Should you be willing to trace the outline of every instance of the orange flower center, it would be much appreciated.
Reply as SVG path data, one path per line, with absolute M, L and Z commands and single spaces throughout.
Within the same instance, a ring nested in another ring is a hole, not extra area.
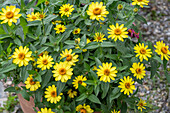
M 144 106 L 143 103 L 139 103 L 139 106 L 143 107 Z
M 34 16 L 33 17 L 32 15 L 32 19 L 35 20 L 38 18 Z
M 45 59 L 41 62 L 45 65 L 49 64 L 48 63 L 47 59 Z
M 80 111 L 79 109 L 80 113 L 86 113 L 88 112 L 84 109 L 80 109 Z
M 167 54 L 168 50 L 166 47 L 162 47 L 161 50 L 162 53 Z
M 43 14 L 42 14 L 38 16 L 41 18 L 44 18 Z
M 18 57 L 21 61 L 22 60 L 25 58 L 25 54 L 24 53 L 20 53 L 19 55 L 18 53 Z
M 32 80 L 34 79 L 32 77 L 29 82 L 31 84 L 29 85 L 34 85 L 36 83 Z
M 137 74 L 141 74 L 142 72 L 143 71 L 139 68 L 137 68 L 136 71 Z
M 96 38 L 99 40 L 101 40 L 101 37 L 99 36 Z
M 64 11 L 67 12 L 69 11 L 69 8 L 65 8 Z
M 71 61 L 72 60 L 72 56 L 69 54 L 68 54 L 66 59 L 67 61 Z
M 6 13 L 6 17 L 9 19 L 13 18 L 14 14 L 14 13 L 10 11 Z
M 51 94 L 52 97 L 56 97 L 57 95 L 56 91 L 52 91 Z
M 121 30 L 118 28 L 117 29 L 116 28 L 114 32 L 116 35 L 120 35 L 121 34 Z
M 105 75 L 109 76 L 110 72 L 110 70 L 109 69 L 105 69 L 104 72 Z
M 125 83 L 125 86 L 128 90 L 130 87 L 130 83 Z
M 81 84 L 82 84 L 82 80 L 79 80 L 78 83 Z
M 146 52 L 146 50 L 142 48 L 140 51 L 141 54 L 145 54 Z
M 100 8 L 96 8 L 93 10 L 93 14 L 96 15 L 100 15 L 101 13 L 101 9 Z
M 59 29 L 60 30 L 62 30 L 61 26 Z
M 66 72 L 65 68 L 60 68 L 59 70 L 59 74 L 62 75 L 66 74 Z

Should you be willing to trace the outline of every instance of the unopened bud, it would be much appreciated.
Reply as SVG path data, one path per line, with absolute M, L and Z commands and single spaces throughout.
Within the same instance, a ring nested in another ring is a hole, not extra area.
M 123 9 L 123 5 L 122 4 L 118 4 L 117 8 L 119 11 Z
M 138 12 L 138 8 L 134 8 L 133 10 L 136 14 Z

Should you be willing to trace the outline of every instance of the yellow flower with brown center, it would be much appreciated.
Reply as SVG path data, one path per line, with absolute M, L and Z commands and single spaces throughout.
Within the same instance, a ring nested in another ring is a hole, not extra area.
M 120 113 L 120 111 L 116 111 L 115 108 L 113 112 L 112 110 L 111 113 Z
M 11 57 L 13 58 L 13 63 L 18 64 L 19 64 L 19 67 L 24 66 L 22 65 L 27 66 L 29 61 L 32 60 L 31 53 L 32 55 L 32 51 L 29 51 L 29 47 L 28 49 L 25 45 L 24 49 L 21 45 L 18 50 L 16 47 L 15 50 L 15 51 Z
M 134 83 L 135 82 L 131 80 L 133 79 L 129 77 L 130 76 L 126 77 L 124 75 L 124 79 L 119 79 L 122 81 L 118 83 L 121 84 L 117 87 L 121 88 L 121 92 L 125 92 L 123 93 L 129 95 L 130 92 L 132 95 L 133 91 L 134 89 L 135 91 L 135 85 L 133 85 Z
M 6 6 L 6 10 L 5 8 L 2 8 L 2 12 L 0 12 L 0 20 L 4 20 L 1 22 L 1 24 L 9 22 L 8 23 L 8 25 L 11 26 L 12 24 L 12 22 L 17 23 L 17 18 L 18 20 L 21 15 L 22 14 L 17 14 L 21 11 L 20 10 L 19 8 L 16 8 L 16 6 Z
M 72 91 L 72 89 L 71 89 L 66 93 L 68 94 L 70 98 L 75 98 L 73 97 L 77 96 L 77 92 L 76 91 Z
M 81 29 L 79 28 L 73 30 L 73 34 L 80 34 Z
M 36 112 L 38 113 L 56 113 L 52 111 L 50 107 L 48 110 L 45 106 L 45 108 L 41 108 L 41 111 Z
M 105 62 L 107 63 L 102 63 L 102 66 L 99 66 L 100 69 L 97 69 L 98 72 L 97 73 L 98 76 L 100 76 L 100 81 L 109 82 L 110 82 L 110 78 L 111 80 L 115 80 L 114 76 L 115 78 L 117 75 L 115 74 L 119 71 L 116 70 L 116 67 L 112 67 L 112 63 Z
M 45 13 L 41 12 L 43 13 L 39 13 L 39 12 L 34 15 L 38 15 L 36 16 L 41 20 L 45 18 L 46 17 Z
M 45 5 L 48 6 L 50 2 L 47 0 L 45 0 Z
M 84 105 L 79 105 L 76 107 L 76 111 L 82 113 L 93 113 L 95 111 L 91 109 L 89 105 L 83 104 Z
M 146 102 L 143 100 L 141 98 L 137 105 L 139 110 L 143 111 L 142 110 L 142 109 L 146 109 L 145 106 L 146 106 Z
M 155 43 L 157 44 L 153 46 L 156 48 L 155 52 L 159 55 L 161 55 L 161 60 L 163 60 L 163 58 L 164 58 L 169 61 L 170 55 L 170 51 L 167 49 L 169 48 L 167 44 L 167 47 L 164 42 L 163 44 L 163 41 L 159 41 Z
M 67 82 L 67 80 L 71 79 L 71 78 L 73 74 L 72 71 L 74 70 L 70 67 L 72 66 L 70 65 L 66 62 L 61 62 L 58 64 L 57 62 L 54 67 L 55 70 L 51 71 L 54 73 L 53 76 L 54 78 L 55 76 L 55 81 L 60 81 L 61 79 L 61 82 Z
M 60 25 L 55 25 L 57 26 L 53 29 L 55 29 L 57 34 L 65 32 L 66 28 L 64 25 L 58 24 Z
M 59 93 L 61 94 L 57 95 L 57 87 L 54 86 L 56 85 L 51 85 L 53 86 L 48 86 L 48 88 L 46 88 L 45 94 L 45 98 L 47 98 L 47 101 L 50 101 L 50 103 L 55 103 L 55 104 L 61 100 L 61 95 L 62 97 L 63 93 Z
M 107 39 L 102 37 L 106 36 L 102 33 L 97 32 L 96 34 L 95 32 L 94 41 L 99 42 L 104 42 L 102 41 Z
M 75 63 L 80 60 L 78 60 L 78 55 L 75 55 L 75 53 L 72 53 L 72 49 L 68 50 L 69 49 L 65 49 L 65 51 L 62 51 L 61 55 L 60 53 L 61 57 L 60 59 L 66 58 L 65 62 L 66 62 L 71 65 L 75 66 Z
M 143 8 L 143 5 L 148 5 L 149 1 L 147 0 L 131 0 L 133 1 L 132 4 L 133 5 L 138 5 Z
M 70 16 L 73 10 L 74 10 L 73 5 L 67 4 L 65 4 L 61 6 L 59 10 L 61 11 L 59 12 L 61 15 L 61 17 L 64 15 L 68 17 Z
M 82 76 L 84 75 L 80 75 L 76 77 L 75 76 L 75 80 L 74 78 L 72 83 L 73 85 L 74 88 L 75 86 L 75 89 L 78 89 L 78 86 L 79 84 L 85 87 L 88 85 L 82 81 L 86 81 L 88 79 L 85 77 Z
M 136 77 L 136 78 L 141 80 L 143 77 L 144 79 L 144 77 L 146 74 L 145 75 L 146 71 L 144 70 L 145 68 L 144 64 L 140 63 L 142 64 L 138 63 L 133 63 L 132 68 L 130 68 L 131 72 L 135 75 L 132 76 Z
M 126 31 L 127 29 L 128 28 L 124 27 L 124 24 L 121 24 L 120 27 L 118 23 L 116 23 L 116 26 L 112 25 L 108 26 L 111 28 L 106 30 L 110 31 L 108 33 L 108 34 L 111 34 L 107 37 L 115 40 L 113 41 L 117 41 L 117 39 L 122 41 L 123 43 L 124 39 L 124 38 L 128 38 L 128 34 L 127 36 L 128 32 Z
M 40 86 L 41 88 L 40 82 L 38 81 L 34 81 L 32 77 L 34 75 L 29 75 L 29 76 L 25 82 L 26 86 L 25 84 L 26 89 L 30 89 L 30 91 L 36 91 Z
M 37 60 L 38 67 L 37 65 L 37 67 L 42 69 L 40 70 L 44 70 L 49 69 L 51 69 L 49 68 L 53 66 L 51 65 L 55 63 L 51 61 L 54 59 L 50 56 L 44 54 L 44 55 L 39 57 Z
M 110 12 L 106 11 L 106 6 L 103 6 L 103 2 L 97 3 L 99 2 L 94 3 L 93 1 L 89 6 L 88 10 L 86 11 L 87 13 L 90 17 L 90 19 L 94 20 L 95 19 L 99 21 L 99 19 L 103 21 L 105 20 L 104 16 L 105 18 L 107 14 L 110 14 L 108 13 Z
M 27 21 L 30 21 L 41 20 L 38 15 L 38 13 L 33 14 L 35 13 L 33 11 L 32 13 L 27 15 Z
M 137 53 L 136 56 L 137 58 L 139 55 L 140 62 L 144 61 L 142 60 L 144 59 L 148 61 L 148 58 L 146 57 L 151 57 L 152 51 L 151 53 L 151 49 L 146 49 L 148 48 L 147 44 L 145 47 L 143 42 L 142 45 L 140 42 L 138 46 L 137 44 L 134 48 L 135 51 L 133 52 Z

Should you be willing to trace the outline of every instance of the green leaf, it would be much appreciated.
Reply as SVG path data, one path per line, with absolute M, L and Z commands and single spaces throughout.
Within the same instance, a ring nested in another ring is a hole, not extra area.
M 41 21 L 37 20 L 36 21 L 32 21 L 27 24 L 27 26 L 36 26 L 41 25 Z
M 108 54 L 106 55 L 105 56 L 105 57 L 113 60 L 118 60 L 118 58 L 117 54 Z
M 123 67 L 118 67 L 117 70 L 122 71 L 127 69 L 129 67 L 127 66 L 121 66 Z
M 15 92 L 15 90 L 16 92 L 15 87 L 9 87 L 4 90 L 6 93 L 6 91 L 11 92 Z
M 57 95 L 61 95 L 60 94 L 64 88 L 66 84 L 67 83 L 65 83 L 58 81 L 57 84 Z
M 41 34 L 41 25 L 39 25 L 36 30 L 35 34 L 38 36 L 42 35 Z
M 0 39 L 2 39 L 10 37 L 10 35 L 8 34 L 0 34 Z
M 131 58 L 135 55 L 131 54 L 126 54 L 120 57 L 127 58 Z
M 85 62 L 84 61 L 84 66 L 85 70 L 89 72 L 90 70 L 90 66 Z
M 99 47 L 100 46 L 95 44 L 93 45 L 88 45 L 83 49 L 95 49 Z
M 84 23 L 87 25 L 92 25 L 91 20 L 87 19 L 86 19 Z
M 151 77 L 150 78 L 152 79 L 156 73 L 157 69 L 157 61 L 152 59 L 150 63 L 151 63 Z
M 54 19 L 58 17 L 57 15 L 50 15 L 43 20 L 44 24 L 48 24 L 49 23 Z
M 30 96 L 28 94 L 26 90 L 23 89 L 19 92 L 22 94 L 23 98 L 27 100 L 28 102 L 30 100 Z
M 125 24 L 125 27 L 129 28 L 134 22 L 136 20 L 134 19 L 130 20 Z
M 17 38 L 15 38 L 14 41 L 14 43 L 18 45 L 18 46 L 22 46 L 22 45 L 21 41 Z
M 121 107 L 121 111 L 122 113 L 126 113 L 127 111 L 127 104 L 124 102 L 123 102 Z
M 46 85 L 47 85 L 50 80 L 52 76 L 52 74 L 51 70 L 48 70 L 47 73 L 42 76 L 42 82 L 41 83 L 43 89 Z
M 13 64 L 7 66 L 6 67 L 0 68 L 0 74 L 2 74 L 13 70 L 17 68 L 17 66 Z
M 20 19 L 20 24 L 22 27 L 23 28 L 24 38 L 26 38 L 26 33 L 27 35 L 28 31 L 29 26 L 28 28 L 26 20 L 22 17 Z
M 95 56 L 95 61 L 97 66 L 102 65 L 102 62 L 96 57 Z
M 37 6 L 45 1 L 46 0 L 38 0 L 38 3 L 35 5 Z
M 45 35 L 49 35 L 53 26 L 53 24 L 48 25 L 47 23 L 48 27 L 47 25 L 45 32 Z
M 159 57 L 156 55 L 155 54 L 152 58 L 156 60 L 160 63 L 163 64 L 163 62 L 160 57 Z
M 119 1 L 117 0 L 108 0 L 107 4 L 105 5 L 107 6 L 111 5 L 114 1 Z
M 74 45 L 75 43 L 75 41 L 73 40 L 67 40 L 63 43 L 70 45 Z
M 102 94 L 102 98 L 101 96 L 102 100 L 105 96 L 106 97 L 107 94 L 109 89 L 109 83 L 102 82 L 101 84 L 101 88 L 103 92 Z
M 87 98 L 87 97 L 86 93 L 82 93 L 76 100 L 77 101 L 81 101 Z
M 115 47 L 116 45 L 115 44 L 111 42 L 105 42 L 107 41 L 101 43 L 101 47 Z
M 98 104 L 101 104 L 100 99 L 99 101 L 98 97 L 93 94 L 91 94 L 88 98 L 90 101 Z
M 43 52 L 49 48 L 47 47 L 42 47 L 42 48 L 38 50 L 38 54 L 42 53 Z
M 110 104 L 112 101 L 113 100 L 117 98 L 121 95 L 120 89 L 117 87 L 115 88 L 114 89 L 111 93 L 110 96 Z
M 146 25 L 147 23 L 147 22 L 145 18 L 140 15 L 136 14 L 138 15 L 135 15 L 135 18 L 140 21 L 145 23 Z
M 35 92 L 35 100 L 39 102 L 41 102 L 42 97 L 44 92 L 42 91 L 44 90 L 40 90 L 39 88 L 39 90 Z

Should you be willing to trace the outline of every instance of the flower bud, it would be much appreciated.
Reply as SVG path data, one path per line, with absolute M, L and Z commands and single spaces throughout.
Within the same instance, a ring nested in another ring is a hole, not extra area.
M 134 8 L 133 10 L 136 14 L 138 12 L 138 8 Z
M 45 4 L 46 6 L 49 5 L 49 1 L 45 1 Z
M 123 9 L 123 5 L 122 4 L 118 4 L 117 8 L 119 11 Z

